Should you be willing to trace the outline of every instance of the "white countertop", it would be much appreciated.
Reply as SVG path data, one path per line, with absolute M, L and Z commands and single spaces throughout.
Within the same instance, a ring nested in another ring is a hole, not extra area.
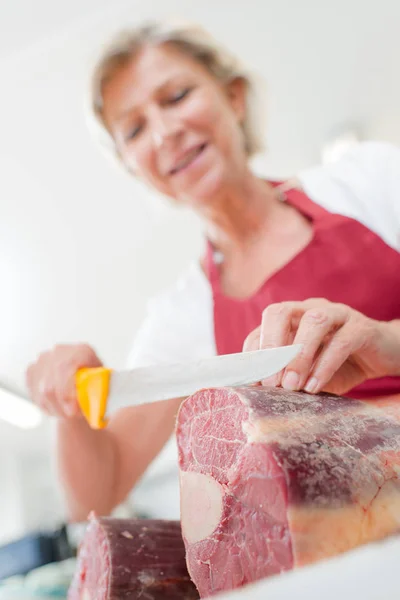
M 400 600 L 400 535 L 381 542 L 365 546 L 330 560 L 276 577 L 271 578 L 216 597 L 221 600 L 358 600 Z

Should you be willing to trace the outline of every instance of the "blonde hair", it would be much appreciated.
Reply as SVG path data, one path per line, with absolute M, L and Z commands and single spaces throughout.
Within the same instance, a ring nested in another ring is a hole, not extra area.
M 115 158 L 121 160 L 115 142 L 107 128 L 103 116 L 103 100 L 102 93 L 104 84 L 114 73 L 117 68 L 127 63 L 145 46 L 156 46 L 168 43 L 174 46 L 203 65 L 219 82 L 226 83 L 239 77 L 246 83 L 246 110 L 242 126 L 246 151 L 249 157 L 263 150 L 262 130 L 263 112 L 261 105 L 261 83 L 255 75 L 250 73 L 229 51 L 219 45 L 210 34 L 199 26 L 175 21 L 164 22 L 154 22 L 131 30 L 120 32 L 102 52 L 93 71 L 88 109 L 91 128 L 103 147 L 111 151 Z

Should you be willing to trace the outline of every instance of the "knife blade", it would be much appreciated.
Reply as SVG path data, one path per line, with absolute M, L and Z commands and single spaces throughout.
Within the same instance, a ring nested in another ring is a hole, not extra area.
M 115 371 L 106 368 L 80 369 L 76 375 L 76 386 L 79 405 L 83 414 L 91 427 L 95 429 L 101 429 L 107 425 L 107 417 L 121 408 L 188 396 L 203 388 L 218 387 L 236 387 L 260 381 L 277 373 L 287 366 L 299 352 L 301 344 L 212 357 L 184 363 L 155 365 L 147 367 L 141 367 L 125 371 Z

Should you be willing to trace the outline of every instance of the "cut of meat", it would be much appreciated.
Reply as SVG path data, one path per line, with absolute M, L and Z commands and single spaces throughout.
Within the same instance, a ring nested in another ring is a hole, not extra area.
M 77 570 L 68 595 L 68 600 L 157 600 L 161 599 L 172 600 L 198 600 L 199 595 L 188 574 L 185 559 L 185 551 L 179 522 L 105 518 L 99 518 L 91 514 L 88 527 L 79 550 Z
M 226 590 L 343 552 L 372 540 L 380 539 L 399 529 L 400 519 L 400 400 L 365 402 L 328 395 L 316 396 L 274 388 L 250 387 L 238 389 L 227 388 L 203 390 L 187 399 L 181 406 L 177 423 L 181 488 L 181 510 L 183 535 L 186 546 L 189 572 L 202 597 Z
M 161 599 L 172 600 L 198 600 L 199 595 L 187 572 L 180 522 L 101 518 L 91 515 L 89 524 L 79 551 L 77 570 L 68 595 L 68 600 L 157 600 Z
M 267 578 L 236 590 L 223 593 L 217 596 L 218 600 L 323 600 L 353 599 L 360 600 L 400 600 L 400 579 L 398 575 L 398 563 L 400 555 L 400 536 L 391 536 L 377 542 L 367 544 L 325 561 L 273 577 Z

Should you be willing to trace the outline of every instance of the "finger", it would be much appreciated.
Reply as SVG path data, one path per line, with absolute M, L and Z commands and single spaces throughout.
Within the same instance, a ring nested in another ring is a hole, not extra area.
M 329 334 L 336 328 L 340 327 L 347 320 L 343 310 L 336 306 L 331 307 L 314 308 L 306 311 L 301 319 L 293 343 L 302 345 L 302 350 L 286 368 L 282 381 L 282 387 L 289 390 L 301 390 L 309 377 L 320 348 L 323 344 Z
M 260 345 L 260 349 L 281 347 L 290 344 L 292 340 L 292 325 L 293 319 L 298 318 L 304 311 L 302 303 L 292 302 L 282 302 L 284 303 L 272 304 L 265 309 L 263 313 L 261 326 Z M 263 385 L 268 385 L 275 386 L 280 385 L 282 377 L 282 371 L 262 381 Z
M 331 339 L 322 350 L 315 364 L 311 374 L 304 387 L 305 391 L 309 393 L 318 393 L 323 390 L 353 353 L 357 351 L 363 344 L 363 336 L 358 324 L 348 323 L 338 330 L 336 334 Z
M 70 417 L 77 416 L 80 412 L 80 408 L 78 402 L 76 384 L 76 373 L 80 368 L 89 367 L 96 367 L 101 364 L 97 357 L 94 355 L 92 350 L 87 345 L 82 344 L 77 351 L 65 353 L 59 360 L 55 370 L 56 378 L 56 396 L 58 405 L 63 416 Z
M 294 317 L 304 313 L 304 308 L 300 302 L 281 302 L 283 303 L 271 304 L 265 309 L 262 316 L 260 345 L 261 349 L 268 348 L 278 347 L 286 344 L 291 329 L 292 321 Z
M 58 413 L 58 409 L 56 400 L 54 384 L 52 380 L 46 380 L 42 379 L 38 384 L 37 393 L 37 400 L 36 402 L 41 409 L 46 413 L 51 416 L 56 416 Z
M 244 343 L 243 348 L 243 352 L 255 351 L 260 349 L 260 342 L 261 326 L 259 326 L 259 327 L 252 331 L 247 337 Z
M 64 402 L 63 401 L 64 411 L 65 415 L 70 417 L 75 416 L 80 412 L 76 391 L 75 378 L 74 378 L 72 383 L 69 385 L 68 390 L 65 395 Z
M 78 413 L 78 408 L 76 392 L 75 378 L 76 368 L 70 364 L 60 364 L 56 371 L 55 392 L 55 396 L 58 408 L 58 409 L 63 416 L 70 417 L 74 416 Z

